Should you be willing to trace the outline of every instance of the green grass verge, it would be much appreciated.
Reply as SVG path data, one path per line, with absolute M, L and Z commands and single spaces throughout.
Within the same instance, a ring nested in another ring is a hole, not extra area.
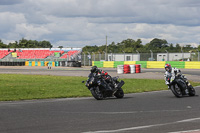
M 11 74 L 0 74 L 0 101 L 22 100 L 33 99 L 41 99 L 56 98 L 77 97 L 82 97 L 91 96 L 90 92 L 81 81 L 85 80 L 88 78 L 86 77 L 71 77 L 61 76 L 39 75 L 31 75 Z M 125 93 L 132 93 L 143 92 L 161 90 L 166 90 L 167 86 L 165 85 L 164 80 L 146 79 L 122 79 L 125 81 L 125 85 L 122 87 Z M 193 87 L 194 86 L 199 86 L 200 82 L 196 83 L 192 82 Z

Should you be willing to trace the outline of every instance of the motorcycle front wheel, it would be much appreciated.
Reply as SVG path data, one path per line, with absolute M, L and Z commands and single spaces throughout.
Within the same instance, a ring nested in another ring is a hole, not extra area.
M 181 91 L 181 88 L 177 85 L 179 84 L 174 84 L 170 86 L 172 92 L 176 97 L 181 98 L 183 95 Z
M 97 87 L 95 88 L 91 90 L 90 89 L 91 93 L 96 100 L 103 100 L 104 96 L 103 98 L 103 95 L 99 89 L 99 87 Z
M 189 96 L 195 96 L 196 93 L 195 90 L 192 85 L 189 85 L 188 88 L 189 92 Z
M 116 98 L 123 98 L 124 97 L 124 93 L 122 89 L 123 88 L 121 88 L 117 90 L 114 95 Z

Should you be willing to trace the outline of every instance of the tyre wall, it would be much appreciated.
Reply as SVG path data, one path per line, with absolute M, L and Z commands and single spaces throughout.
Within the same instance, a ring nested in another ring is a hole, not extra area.
M 161 61 L 155 61 L 157 62 L 153 61 L 147 61 L 147 68 L 164 68 L 165 64 L 165 62 Z
M 141 68 L 164 68 L 166 63 L 171 64 L 172 67 L 180 68 L 191 69 L 200 69 L 200 62 L 196 61 L 197 62 L 189 61 L 185 61 L 187 62 L 181 61 L 93 61 L 92 63 L 93 67 L 95 65 L 98 67 L 117 68 L 118 65 L 127 65 L 140 64 L 141 66 Z
M 47 65 L 54 67 L 60 66 L 71 67 L 81 67 L 81 62 L 73 61 L 54 61 L 56 62 L 52 61 L 32 61 L 16 62 L 12 62 L 0 61 L 0 66 L 49 66 Z M 101 63 L 102 65 L 103 68 L 103 62 Z
M 185 68 L 188 69 L 200 69 L 200 62 L 185 62 Z
M 114 61 L 104 61 L 103 66 L 103 67 L 110 68 L 114 68 Z
M 185 62 L 175 61 L 166 61 L 166 63 L 171 64 L 172 67 L 181 68 L 185 68 Z
M 0 62 L 0 66 L 24 66 L 25 64 L 25 62 Z
M 60 66 L 67 67 L 81 67 L 81 62 L 69 61 L 54 61 L 56 62 L 52 61 L 27 61 L 23 63 L 25 64 L 23 65 L 28 66 L 49 66 L 47 65 L 54 67 Z

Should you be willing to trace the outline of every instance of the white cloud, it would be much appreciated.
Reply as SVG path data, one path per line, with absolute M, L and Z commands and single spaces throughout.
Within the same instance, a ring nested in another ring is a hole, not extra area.
M 154 38 L 166 39 L 170 43 L 190 43 L 196 45 L 200 42 L 199 37 L 200 39 L 200 19 L 199 15 L 200 9 L 200 3 L 195 0 L 175 0 L 177 1 L 169 0 L 141 0 L 81 0 L 37 0 L 39 1 L 31 0 L 13 0 L 11 3 L 4 0 L 0 2 L 0 36 L 3 41 L 7 42 L 10 40 L 19 40 L 23 37 L 30 39 L 34 39 L 41 40 L 45 39 L 50 41 L 54 46 L 75 47 L 82 47 L 86 45 L 101 45 L 105 44 L 105 36 L 108 35 L 108 43 L 115 42 L 117 43 L 128 38 L 137 39 L 141 39 L 144 45 Z
M 13 1 L 9 0 L 1 0 L 0 3 L 0 5 L 13 5 L 18 4 L 23 2 L 25 0 L 11 0 Z
M 1 34 L 8 31 L 8 32 L 12 32 L 13 28 L 15 28 L 16 24 L 25 23 L 26 21 L 26 20 L 23 14 L 21 13 L 5 12 L 0 12 L 0 22 Z
M 38 26 L 28 25 L 23 23 L 21 24 L 16 25 L 16 28 L 14 32 L 14 33 L 18 34 L 17 33 L 24 35 L 25 35 L 24 38 L 36 40 L 37 39 L 41 39 L 39 38 L 45 34 L 46 35 L 52 32 L 49 31 L 49 30 L 42 26 Z

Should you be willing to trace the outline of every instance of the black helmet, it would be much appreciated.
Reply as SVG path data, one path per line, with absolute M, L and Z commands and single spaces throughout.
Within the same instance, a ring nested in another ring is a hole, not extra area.
M 97 66 L 95 66 L 91 67 L 91 71 L 90 69 L 91 73 L 95 73 L 97 70 L 98 69 Z
M 172 68 L 170 64 L 166 64 L 165 66 L 165 70 L 169 72 L 171 72 Z

